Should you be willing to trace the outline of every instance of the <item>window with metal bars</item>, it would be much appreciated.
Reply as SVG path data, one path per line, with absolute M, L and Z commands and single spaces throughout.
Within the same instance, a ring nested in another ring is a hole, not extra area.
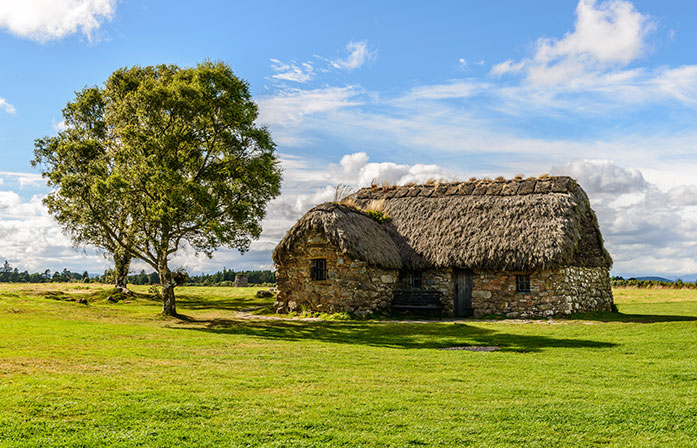
M 421 288 L 422 284 L 422 272 L 420 271 L 412 271 L 410 274 L 410 286 L 413 288 Z
M 311 259 L 311 280 L 315 281 L 327 280 L 327 274 L 326 259 Z
M 516 292 L 530 292 L 530 276 L 528 275 L 516 275 Z

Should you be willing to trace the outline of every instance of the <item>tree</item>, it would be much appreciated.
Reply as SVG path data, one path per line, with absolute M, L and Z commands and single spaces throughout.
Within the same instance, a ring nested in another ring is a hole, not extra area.
M 43 201 L 49 211 L 77 246 L 94 245 L 108 252 L 114 260 L 113 284 L 124 292 L 128 292 L 126 286 L 131 257 L 127 248 L 131 243 L 126 220 L 111 219 L 109 232 L 103 225 L 104 215 L 109 214 L 115 217 L 125 216 L 126 212 L 122 207 L 122 201 L 117 197 L 106 195 L 95 187 L 99 181 L 113 174 L 114 166 L 109 129 L 104 119 L 105 103 L 102 89 L 91 87 L 76 93 L 76 98 L 63 109 L 63 116 L 67 129 L 56 136 L 36 140 L 34 165 L 43 165 L 43 175 L 54 189 Z
M 169 265 L 170 258 L 184 244 L 209 257 L 220 245 L 247 251 L 252 240 L 259 237 L 267 202 L 279 194 L 281 175 L 275 152 L 275 146 L 267 129 L 256 125 L 258 110 L 250 95 L 248 84 L 235 76 L 227 65 L 221 62 L 204 62 L 192 68 L 180 68 L 174 65 L 123 68 L 114 72 L 102 87 L 84 89 L 97 97 L 85 123 L 100 131 L 101 144 L 95 146 L 88 131 L 74 149 L 86 165 L 96 165 L 90 172 L 90 201 L 84 202 L 101 231 L 133 257 L 141 259 L 153 267 L 159 275 L 164 314 L 176 315 L 174 288 L 176 279 Z M 36 149 L 38 164 L 57 155 L 62 148 L 51 139 L 37 140 Z M 53 184 L 62 189 L 63 178 L 59 175 Z

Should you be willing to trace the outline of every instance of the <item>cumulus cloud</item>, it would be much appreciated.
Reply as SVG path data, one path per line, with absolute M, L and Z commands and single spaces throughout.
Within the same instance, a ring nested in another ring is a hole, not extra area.
M 370 158 L 364 151 L 343 155 L 338 164 L 315 165 L 304 159 L 297 157 L 290 160 L 282 159 L 285 174 L 283 194 L 269 204 L 269 217 L 271 221 L 284 222 L 283 226 L 276 226 L 280 236 L 304 213 L 317 204 L 334 200 L 337 185 L 344 185 L 352 191 L 367 186 L 374 182 L 379 184 L 386 182 L 393 184 L 404 184 L 410 182 L 424 182 L 429 179 L 453 179 L 453 173 L 435 164 L 399 164 L 391 162 L 369 162 Z
M 375 59 L 377 52 L 368 48 L 368 45 L 366 41 L 352 42 L 347 43 L 346 50 L 349 54 L 344 58 L 338 58 L 331 61 L 331 65 L 333 68 L 351 71 L 360 67 L 368 61 Z
M 576 9 L 576 21 L 573 29 L 561 38 L 539 38 L 532 55 L 519 61 L 509 60 L 496 64 L 490 70 L 490 76 L 499 77 L 507 74 L 521 76 L 524 82 L 521 86 L 508 87 L 493 93 L 510 102 L 508 109 L 512 111 L 527 109 L 532 105 L 568 111 L 592 113 L 606 113 L 608 107 L 634 104 L 669 101 L 677 101 L 693 108 L 697 103 L 697 65 L 687 65 L 680 67 L 661 67 L 650 69 L 629 66 L 646 54 L 651 46 L 648 38 L 657 27 L 656 22 L 647 15 L 637 11 L 633 4 L 624 0 L 610 0 L 600 3 L 593 0 L 580 0 Z
M 690 213 L 686 206 L 696 205 L 697 185 L 685 185 L 665 190 L 646 180 L 641 171 L 634 168 L 623 168 L 609 160 L 574 160 L 560 167 L 552 167 L 552 173 L 569 175 L 576 178 L 589 196 L 597 217 L 608 249 L 615 260 L 614 271 L 627 275 L 658 273 L 669 275 L 697 271 L 697 214 Z
M 637 11 L 632 3 L 622 0 L 609 0 L 600 4 L 593 0 L 580 0 L 577 6 L 575 27 L 562 38 L 542 38 L 537 41 L 535 53 L 532 58 L 516 63 L 508 61 L 495 65 L 490 72 L 494 75 L 524 71 L 528 80 L 533 83 L 546 85 L 564 82 L 585 72 L 616 67 L 624 67 L 642 55 L 646 49 L 645 36 L 656 27 L 651 19 Z
M 682 185 L 677 187 L 672 188 L 668 191 L 668 195 L 671 203 L 680 206 L 693 206 L 697 205 L 697 185 Z
M 584 159 L 569 162 L 563 166 L 552 168 L 551 173 L 558 174 L 568 175 L 578 180 L 588 194 L 622 194 L 643 192 L 648 188 L 648 184 L 639 170 L 631 168 L 624 168 L 620 167 L 610 160 L 605 159 L 589 160 Z
M 392 162 L 368 163 L 369 157 L 364 151 L 356 153 L 344 155 L 338 165 L 331 167 L 331 178 L 343 183 L 360 187 L 367 186 L 374 182 L 379 184 L 383 182 L 400 185 L 411 182 L 422 183 L 429 179 L 452 178 L 452 173 L 434 164 L 399 164 Z
M 61 270 L 66 267 L 75 270 L 88 270 L 92 272 L 99 272 L 107 267 L 106 261 L 100 256 L 95 253 L 87 254 L 74 250 L 69 239 L 61 233 L 61 229 L 48 213 L 42 203 L 43 195 L 34 195 L 27 199 L 12 191 L 0 191 L 0 259 L 10 261 L 12 265 L 22 270 L 37 271 L 42 271 L 46 269 Z
M 0 27 L 4 28 L 17 36 L 43 42 L 56 39 L 60 39 L 72 34 L 81 33 L 91 40 L 104 21 L 111 20 L 116 10 L 117 0 L 23 0 L 21 1 L 6 1 L 0 2 Z
M 272 63 L 271 68 L 277 73 L 271 76 L 272 78 L 280 80 L 297 82 L 298 83 L 304 83 L 312 80 L 315 76 L 314 68 L 313 64 L 309 62 L 305 62 L 298 65 L 294 62 L 290 63 L 284 63 L 277 59 L 269 59 Z
M 4 110 L 7 113 L 11 114 L 15 114 L 16 110 L 14 106 L 6 101 L 4 98 L 0 98 L 0 109 Z

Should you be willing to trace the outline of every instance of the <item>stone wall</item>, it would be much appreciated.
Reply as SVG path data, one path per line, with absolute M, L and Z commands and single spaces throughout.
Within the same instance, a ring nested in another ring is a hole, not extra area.
M 441 300 L 443 304 L 443 313 L 450 316 L 453 312 L 453 299 L 455 291 L 454 288 L 453 273 L 453 269 L 442 269 L 438 270 L 435 269 L 424 271 L 423 278 L 423 286 L 427 289 L 437 290 L 441 292 Z
M 475 273 L 473 293 L 473 305 L 475 318 L 485 315 L 503 315 L 512 318 L 549 317 L 557 315 L 604 310 L 610 312 L 613 301 L 608 270 L 604 268 L 591 268 L 567 267 L 556 270 L 530 273 L 530 292 L 516 292 L 516 273 Z
M 376 267 L 342 254 L 319 233 L 313 233 L 296 242 L 294 248 L 288 254 L 281 264 L 277 265 L 277 287 L 279 291 L 275 306 L 278 313 L 306 310 L 331 313 L 344 312 L 361 315 L 380 310 L 390 310 L 393 292 L 398 280 L 398 271 Z M 327 280 L 321 281 L 311 280 L 311 259 L 326 258 L 327 270 Z
M 298 312 L 303 310 L 332 313 L 344 312 L 362 315 L 375 311 L 389 311 L 395 288 L 409 288 L 409 273 L 376 267 L 342 254 L 320 234 L 313 233 L 296 242 L 294 248 L 277 267 L 277 287 L 279 291 L 276 306 L 277 312 Z M 475 272 L 472 299 L 475 317 L 495 315 L 517 318 L 548 317 L 573 313 L 601 310 L 610 311 L 613 301 L 608 270 L 604 268 L 589 268 L 568 267 L 555 270 L 530 273 L 530 292 L 516 292 L 516 273 L 492 272 Z M 422 288 L 441 291 L 444 314 L 452 314 L 454 293 L 453 269 L 430 269 L 422 272 Z M 325 258 L 327 265 L 327 279 L 322 281 L 312 281 L 310 272 L 312 259 Z
M 452 277 L 452 269 L 430 269 L 421 271 L 422 277 L 422 285 L 421 289 L 426 290 L 435 290 L 441 292 L 441 300 L 443 304 L 443 310 L 444 314 L 452 314 L 454 287 L 454 283 Z M 411 287 L 409 282 L 411 271 L 407 270 L 400 271 L 398 282 L 395 288 L 404 289 L 410 289 Z

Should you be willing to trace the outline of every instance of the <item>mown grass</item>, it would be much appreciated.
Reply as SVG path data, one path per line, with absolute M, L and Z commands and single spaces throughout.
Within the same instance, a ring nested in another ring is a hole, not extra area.
M 166 319 L 158 316 L 160 304 L 147 295 L 145 286 L 127 303 L 92 299 L 98 286 L 66 285 L 0 285 L 0 446 L 267 446 L 271 447 L 324 446 L 697 446 L 697 291 L 655 290 L 615 290 L 620 314 L 600 313 L 553 321 L 513 322 L 509 321 L 417 322 L 290 320 L 248 319 L 237 312 L 268 306 L 270 299 L 256 299 L 253 288 L 179 288 L 179 309 L 185 319 Z M 468 345 L 500 346 L 495 352 L 444 351 L 439 348 Z M 64 299 L 90 297 L 87 306 Z M 61 292 L 63 299 L 46 298 L 49 291 Z

